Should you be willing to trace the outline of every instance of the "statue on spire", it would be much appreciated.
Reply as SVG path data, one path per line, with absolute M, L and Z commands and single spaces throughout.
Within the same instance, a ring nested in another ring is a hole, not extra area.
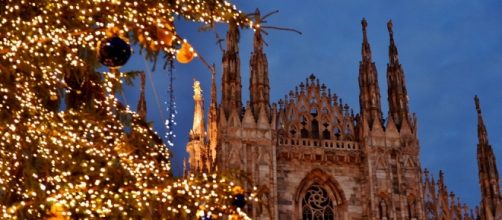
M 205 129 L 204 110 L 204 102 L 203 98 L 202 89 L 200 85 L 200 82 L 194 79 L 193 87 L 194 93 L 193 97 L 195 106 L 194 105 L 194 110 L 193 125 L 189 133 L 189 141 L 187 145 L 187 151 L 190 157 L 189 156 L 190 171 L 195 172 L 198 170 L 207 170 L 209 160 L 206 156 L 208 146 L 207 141 Z
M 366 29 L 368 24 L 364 16 L 361 22 L 363 34 L 363 39 L 362 54 L 363 60 L 368 60 L 370 63 L 371 61 L 371 49 L 368 40 L 367 33 Z

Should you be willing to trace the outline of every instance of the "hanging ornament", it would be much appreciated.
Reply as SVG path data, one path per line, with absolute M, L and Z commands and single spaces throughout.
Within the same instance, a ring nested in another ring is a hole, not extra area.
M 189 43 L 185 42 L 183 42 L 182 46 L 178 52 L 176 57 L 178 62 L 183 63 L 183 64 L 191 62 L 192 60 L 196 55 L 193 49 Z
M 239 208 L 243 208 L 246 204 L 245 196 L 244 194 L 244 190 L 239 186 L 235 186 L 232 190 L 233 196 L 232 205 L 237 207 Z
M 129 44 L 118 36 L 112 36 L 114 37 L 109 37 L 101 41 L 98 47 L 98 58 L 100 63 L 108 67 L 119 67 L 125 64 L 131 55 L 131 49 Z
M 237 207 L 242 209 L 246 204 L 245 195 L 243 194 L 237 194 L 233 196 L 233 198 L 232 205 L 233 205 Z

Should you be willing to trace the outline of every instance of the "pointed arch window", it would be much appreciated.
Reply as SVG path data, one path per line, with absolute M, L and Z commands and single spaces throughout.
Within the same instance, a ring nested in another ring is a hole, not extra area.
M 344 133 L 346 135 L 348 135 L 352 133 L 351 130 L 350 124 L 349 126 L 347 123 Z
M 379 205 L 379 219 L 384 220 L 390 219 L 389 218 L 388 208 L 386 202 L 384 200 L 380 200 Z
M 319 138 L 319 124 L 317 120 L 318 119 L 313 119 L 311 123 L 312 137 L 313 138 Z
M 417 207 L 416 198 L 415 200 L 414 196 L 409 196 L 407 204 L 408 213 L 409 219 L 414 220 L 418 219 L 417 218 Z
M 324 129 L 323 133 L 322 134 L 323 139 L 329 140 L 331 137 L 330 133 L 328 129 Z
M 306 130 L 307 120 L 305 116 L 301 116 L 301 123 L 302 127 L 300 131 L 301 135 L 301 138 L 308 138 L 309 134 L 307 133 L 309 133 L 307 129 Z
M 302 200 L 302 220 L 335 220 L 336 218 L 335 214 L 336 212 L 333 207 L 333 203 L 328 195 L 327 191 L 318 184 L 314 184 L 309 187 L 304 196 Z
M 330 131 L 328 129 L 329 124 L 326 122 L 323 123 L 324 129 L 322 133 L 322 138 L 325 139 L 329 139 L 331 138 Z

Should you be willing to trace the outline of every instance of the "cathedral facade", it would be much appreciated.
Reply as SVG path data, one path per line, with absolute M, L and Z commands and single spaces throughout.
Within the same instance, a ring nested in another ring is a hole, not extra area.
M 381 106 L 381 99 L 376 67 L 372 59 L 370 45 L 366 34 L 367 22 L 363 19 L 361 23 L 363 32 L 362 57 L 359 66 L 359 98 L 360 110 L 357 114 L 313 74 L 309 76 L 282 99 L 274 103 L 270 102 L 270 89 L 267 58 L 263 50 L 263 40 L 259 26 L 255 32 L 250 67 L 249 102 L 243 107 L 241 92 L 240 62 L 238 45 L 239 31 L 235 24 L 230 24 L 222 64 L 221 102 L 217 104 L 216 79 L 213 71 L 210 102 L 206 125 L 202 92 L 197 81 L 194 85 L 194 96 L 195 106 L 194 119 L 187 150 L 189 154 L 189 172 L 211 171 L 237 173 L 246 188 L 257 186 L 260 202 L 247 204 L 246 211 L 255 219 L 302 219 L 306 220 L 365 219 L 483 219 L 502 219 L 502 200 L 500 195 L 499 180 L 495 159 L 482 119 L 479 101 L 476 96 L 476 107 L 478 114 L 478 148 L 479 174 L 482 200 L 478 208 L 470 209 L 459 201 L 453 193 L 448 191 L 444 183 L 444 173 L 440 173 L 437 181 L 426 169 L 422 169 L 420 161 L 420 148 L 417 133 L 417 118 L 410 112 L 403 68 L 399 62 L 398 51 L 394 40 L 392 22 L 387 23 L 390 39 L 387 69 L 388 112 L 385 118 Z

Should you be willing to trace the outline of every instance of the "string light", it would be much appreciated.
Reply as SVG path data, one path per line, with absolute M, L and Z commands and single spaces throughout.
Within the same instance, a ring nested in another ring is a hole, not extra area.
M 167 144 L 170 148 L 174 147 L 174 139 L 176 136 L 174 132 L 174 126 L 176 126 L 176 124 L 175 117 L 177 113 L 174 92 L 174 84 L 173 86 L 174 78 L 173 63 L 170 63 L 169 70 L 169 81 L 167 94 L 168 96 L 168 101 L 166 102 L 167 106 L 167 111 L 168 115 L 166 121 L 165 119 L 166 132 L 165 137 L 167 140 Z
M 217 216 L 233 213 L 245 218 L 245 214 L 229 206 L 233 185 L 225 177 L 214 175 L 190 176 L 180 180 L 174 179 L 171 174 L 170 153 L 158 136 L 139 115 L 120 103 L 114 95 L 124 74 L 117 70 L 104 73 L 96 73 L 96 47 L 101 40 L 112 35 L 118 35 L 137 43 L 147 52 L 146 57 L 153 61 L 162 52 L 172 59 L 184 39 L 178 36 L 173 22 L 176 15 L 189 20 L 206 23 L 234 21 L 241 26 L 253 26 L 248 18 L 233 5 L 223 0 L 213 1 L 189 0 L 163 1 L 142 0 L 130 1 L 108 0 L 47 0 L 43 1 L 5 0 L 0 9 L 0 219 L 23 218 L 33 219 L 52 218 L 167 218 L 175 216 L 195 216 L 198 210 L 209 210 Z M 253 200 L 255 195 L 252 191 L 249 200 Z

